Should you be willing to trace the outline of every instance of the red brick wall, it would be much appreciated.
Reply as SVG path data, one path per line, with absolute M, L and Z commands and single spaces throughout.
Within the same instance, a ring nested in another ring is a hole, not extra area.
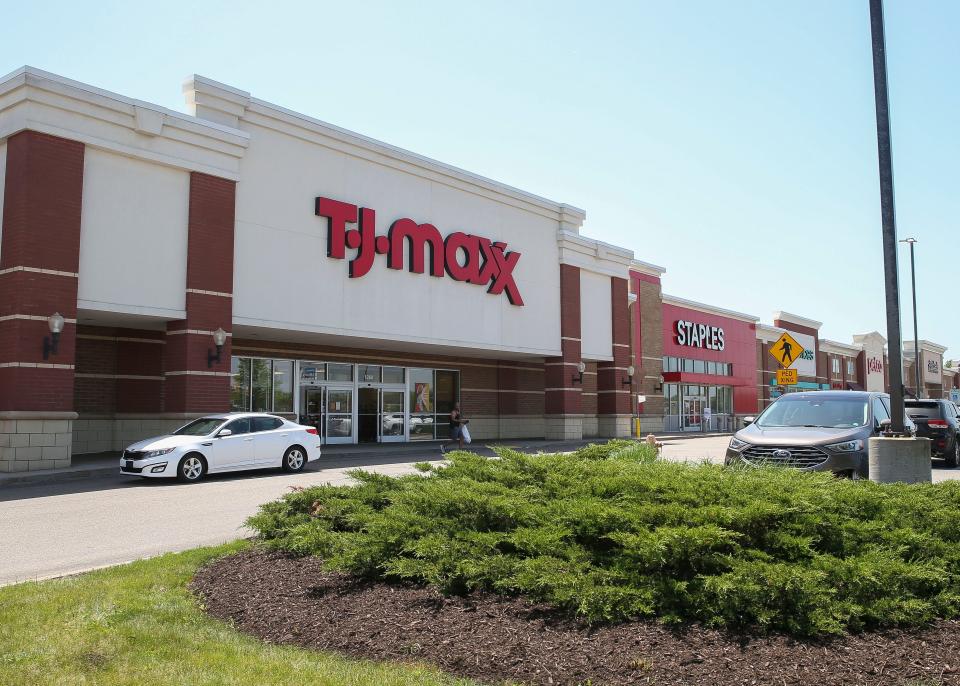
M 598 403 L 597 408 L 599 414 L 631 414 L 633 410 L 631 406 L 632 388 L 623 384 L 628 378 L 627 369 L 631 363 L 630 334 L 630 317 L 628 297 L 628 280 L 619 278 L 611 278 L 611 302 L 612 354 L 614 359 L 610 362 L 600 362 L 598 366 Z
M 221 327 L 229 334 L 232 328 L 232 301 L 235 207 L 235 182 L 195 172 L 190 177 L 186 298 L 186 319 L 168 323 L 163 365 L 166 377 L 164 408 L 165 412 L 184 413 L 225 411 L 229 408 L 229 377 L 232 342 L 228 336 L 219 361 L 208 367 L 208 351 L 214 351 L 212 332 Z
M 663 392 L 658 381 L 662 372 L 663 342 L 663 328 L 662 295 L 660 279 L 649 275 L 631 272 L 632 287 L 637 296 L 637 301 L 634 305 L 634 363 L 637 369 L 635 377 L 634 391 L 646 397 L 646 402 L 637 409 L 642 414 L 662 415 L 664 410 Z
M 574 382 L 573 377 L 577 376 L 577 366 L 582 359 L 581 350 L 581 325 L 580 272 L 578 267 L 560 264 L 561 324 L 561 357 L 547 359 L 545 363 L 545 414 L 582 414 L 581 385 Z
M 164 337 L 162 332 L 119 328 L 79 326 L 77 337 L 76 381 L 74 394 L 76 411 L 82 415 L 155 414 L 162 412 L 164 387 L 163 374 Z
M 0 321 L 0 410 L 69 411 L 73 409 L 73 394 L 75 347 L 75 323 L 67 322 L 60 337 L 58 353 L 43 360 L 43 338 L 50 335 L 46 318 L 56 312 L 75 322 L 76 312 L 84 154 L 84 147 L 81 143 L 31 131 L 23 131 L 8 138 L 4 195 L 2 243 L 0 247 L 0 317 L 15 317 Z M 58 273 L 38 273 L 38 268 Z M 30 367 L 18 366 L 24 363 L 38 365 Z

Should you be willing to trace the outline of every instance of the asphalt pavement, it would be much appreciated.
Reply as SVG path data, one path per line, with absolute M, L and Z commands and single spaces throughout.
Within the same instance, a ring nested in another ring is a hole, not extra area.
M 252 534 L 243 523 L 261 504 L 277 498 L 296 486 L 348 483 L 347 471 L 358 467 L 390 475 L 410 473 L 415 462 L 442 460 L 437 446 L 415 449 L 403 447 L 337 455 L 329 454 L 298 475 L 272 470 L 210 476 L 198 483 L 188 484 L 120 475 L 117 470 L 93 472 L 83 477 L 0 485 L 0 585 L 65 575 L 193 547 L 217 544 Z M 684 461 L 722 461 L 728 436 L 664 437 L 663 458 Z M 960 478 L 960 469 L 948 469 L 934 461 L 934 481 Z M 566 445 L 551 443 L 550 450 L 572 450 L 583 443 Z M 548 448 L 532 441 L 522 448 L 530 451 Z

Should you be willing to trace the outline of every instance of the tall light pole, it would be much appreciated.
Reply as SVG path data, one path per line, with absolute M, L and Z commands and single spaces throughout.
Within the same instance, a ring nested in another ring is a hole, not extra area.
M 869 0 L 870 9 L 879 169 L 886 310 L 889 358 L 889 375 L 891 387 L 891 431 L 896 435 L 903 435 L 905 413 L 902 368 L 902 344 L 900 322 L 899 291 L 897 264 L 897 248 L 891 146 L 891 140 L 882 0 Z
M 920 379 L 920 365 L 917 318 L 916 290 L 915 275 L 914 246 L 918 241 L 913 237 L 909 237 L 898 242 L 909 244 L 910 254 L 911 274 L 913 317 L 914 341 L 915 393 L 918 398 L 922 397 Z

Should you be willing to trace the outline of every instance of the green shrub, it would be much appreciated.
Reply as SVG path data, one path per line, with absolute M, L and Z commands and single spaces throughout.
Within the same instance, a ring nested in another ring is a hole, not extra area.
M 912 625 L 960 615 L 960 482 L 916 486 L 871 484 L 777 468 L 739 469 L 658 461 L 648 446 L 628 441 L 614 441 L 563 455 L 528 455 L 501 448 L 495 461 L 465 452 L 452 453 L 446 466 L 421 466 L 422 473 L 397 478 L 355 471 L 355 486 L 303 488 L 263 507 L 248 523 L 268 545 L 297 554 L 322 556 L 328 565 L 360 576 L 431 584 L 449 594 L 480 589 L 545 601 L 592 622 L 657 616 L 669 622 L 700 621 L 715 627 L 751 627 L 814 635 L 897 625 Z

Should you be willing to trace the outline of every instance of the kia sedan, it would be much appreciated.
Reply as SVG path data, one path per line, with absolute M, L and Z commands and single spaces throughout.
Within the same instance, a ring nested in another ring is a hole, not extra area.
M 280 467 L 289 472 L 300 472 L 309 461 L 320 459 L 320 438 L 316 428 L 295 423 L 273 415 L 256 413 L 227 413 L 198 418 L 169 435 L 150 438 L 130 445 L 124 452 L 120 462 L 120 473 L 145 477 L 174 477 L 186 482 L 194 482 L 211 473 Z
M 755 420 L 747 418 L 748 425 L 733 436 L 726 452 L 725 464 L 767 465 L 774 464 L 812 471 L 830 471 L 854 478 L 868 478 L 867 440 L 872 436 L 876 436 L 890 420 L 889 398 L 886 394 L 860 391 L 817 391 L 792 393 L 782 396 L 764 410 Z M 905 418 L 910 429 L 914 425 Z

